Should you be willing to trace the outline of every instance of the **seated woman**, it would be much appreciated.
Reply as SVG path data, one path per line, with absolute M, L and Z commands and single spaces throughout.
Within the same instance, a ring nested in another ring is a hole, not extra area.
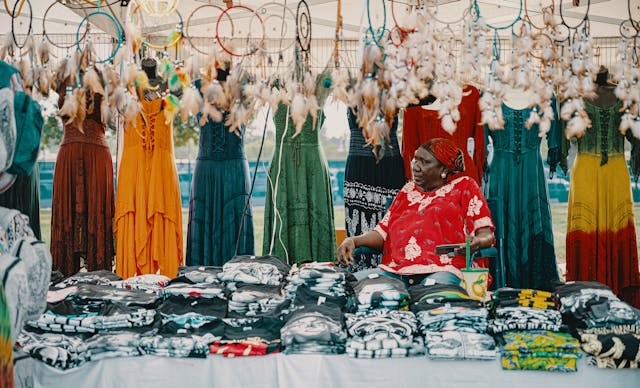
M 338 263 L 347 266 L 351 264 L 351 257 L 356 247 L 367 246 L 383 252 L 382 262 L 378 268 L 353 274 L 358 278 L 363 278 L 373 272 L 402 279 L 408 284 L 425 283 L 461 284 L 462 274 L 460 270 L 466 266 L 465 253 L 467 236 L 469 236 L 471 254 L 481 248 L 490 247 L 494 241 L 493 232 L 494 228 L 486 201 L 476 182 L 467 176 L 461 176 L 449 181 L 448 177 L 464 171 L 463 153 L 452 141 L 440 138 L 435 138 L 428 141 L 418 149 L 412 162 L 413 181 L 408 182 L 397 195 L 384 217 L 373 230 L 358 236 L 346 238 L 338 249 Z M 455 256 L 436 254 L 436 245 L 456 244 Z

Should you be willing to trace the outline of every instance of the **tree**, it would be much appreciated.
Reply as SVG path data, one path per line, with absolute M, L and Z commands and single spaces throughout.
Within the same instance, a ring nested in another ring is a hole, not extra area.
M 61 119 L 57 115 L 53 114 L 48 116 L 45 121 L 42 131 L 41 142 L 42 148 L 49 149 L 57 146 L 61 143 L 63 136 L 63 132 Z

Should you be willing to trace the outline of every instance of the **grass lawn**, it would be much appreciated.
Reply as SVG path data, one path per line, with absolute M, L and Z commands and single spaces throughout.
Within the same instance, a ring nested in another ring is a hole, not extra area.
M 565 243 L 567 216 L 567 203 L 553 203 L 551 207 L 553 224 L 554 240 L 556 250 L 557 260 L 563 269 L 566 260 L 565 251 Z M 263 238 L 264 207 L 253 207 L 255 246 L 259 254 L 261 250 Z M 50 233 L 51 209 L 41 209 L 41 224 L 43 240 L 48 244 L 50 243 Z M 344 229 L 344 206 L 339 206 L 334 209 L 335 213 L 335 224 L 336 228 Z M 640 247 L 640 216 L 640 203 L 634 204 L 634 211 L 636 223 L 636 237 L 638 241 L 638 246 Z M 188 217 L 188 209 L 183 209 L 182 219 L 186 249 L 186 241 Z

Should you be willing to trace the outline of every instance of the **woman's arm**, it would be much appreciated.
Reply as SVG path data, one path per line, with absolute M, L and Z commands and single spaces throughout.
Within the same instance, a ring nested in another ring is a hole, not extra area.
M 344 240 L 338 249 L 338 255 L 337 262 L 348 267 L 353 264 L 353 260 L 352 256 L 355 249 L 360 246 L 366 246 L 379 251 L 382 251 L 384 244 L 384 240 L 380 234 L 374 230 L 372 230 L 361 235 L 347 238 Z

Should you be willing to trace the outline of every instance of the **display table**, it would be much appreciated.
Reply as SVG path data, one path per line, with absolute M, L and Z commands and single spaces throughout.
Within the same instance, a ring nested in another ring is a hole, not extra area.
M 422 357 L 395 359 L 354 359 L 344 355 L 329 356 L 317 355 L 291 355 L 277 354 L 264 357 L 228 358 L 213 356 L 206 359 L 181 359 L 150 356 L 128 358 L 110 359 L 88 363 L 81 367 L 65 371 L 57 370 L 29 357 L 16 362 L 17 387 L 22 386 L 45 387 L 136 387 L 169 387 L 174 388 L 203 387 L 291 387 L 318 388 L 341 387 L 490 387 L 568 387 L 585 388 L 589 387 L 626 388 L 640 387 L 640 370 L 605 370 L 586 365 L 584 359 L 579 360 L 578 373 L 561 373 L 534 371 L 502 371 L 499 359 L 491 361 L 467 361 L 433 360 Z

